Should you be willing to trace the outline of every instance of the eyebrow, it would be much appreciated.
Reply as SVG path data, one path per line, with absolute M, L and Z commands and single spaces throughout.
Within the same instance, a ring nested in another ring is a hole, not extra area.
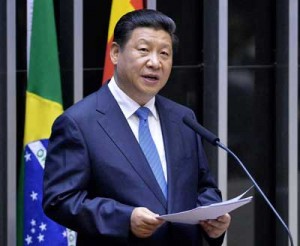
M 143 42 L 147 44 L 151 43 L 152 42 L 144 38 L 140 38 L 140 40 L 139 38 L 137 42 L 139 43 L 142 42 L 143 44 Z M 166 42 L 162 44 L 162 46 L 168 48 L 172 49 L 172 45 L 170 45 L 170 44 Z

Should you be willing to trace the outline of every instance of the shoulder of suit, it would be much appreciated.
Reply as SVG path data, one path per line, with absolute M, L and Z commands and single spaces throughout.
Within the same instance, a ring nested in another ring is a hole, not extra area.
M 192 110 L 186 106 L 185 106 L 174 101 L 170 99 L 160 95 L 157 95 L 156 98 L 156 102 L 159 108 L 159 106 L 161 106 L 165 107 L 168 111 L 171 111 L 179 115 L 180 116 L 189 115 L 194 114 Z
M 99 93 L 99 89 L 98 91 L 94 92 L 87 96 L 83 98 L 79 101 L 74 104 L 65 110 L 64 114 L 72 117 L 73 118 L 82 117 L 86 116 L 90 112 L 94 112 L 97 104 L 97 94 Z

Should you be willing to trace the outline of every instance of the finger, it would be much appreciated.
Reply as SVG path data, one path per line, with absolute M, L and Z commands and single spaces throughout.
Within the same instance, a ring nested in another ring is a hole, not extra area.
M 158 218 L 157 219 L 158 214 L 155 214 L 150 211 L 146 214 L 149 216 L 145 216 L 143 222 L 148 225 L 151 226 L 157 227 L 158 226 L 162 225 L 165 221 Z
M 226 224 L 229 224 L 231 220 L 231 217 L 228 213 L 224 215 L 217 218 L 217 221 L 222 222 Z
M 146 238 L 151 236 L 153 234 L 149 232 L 137 232 L 135 235 L 138 237 L 142 238 Z
M 204 230 L 204 231 L 208 232 L 212 230 L 212 226 L 206 221 L 201 221 L 200 224 Z
M 224 215 L 219 217 L 215 220 L 209 220 L 207 221 L 208 223 L 209 224 L 216 227 L 221 227 L 221 228 L 225 227 L 229 227 L 228 226 L 230 222 L 230 216 L 228 215 Z
M 153 213 L 149 210 L 147 208 L 143 208 L 139 207 L 141 208 L 135 208 L 132 213 L 131 218 L 131 229 L 134 234 L 139 237 L 143 237 L 143 238 L 151 236 L 153 233 L 164 221 L 158 220 L 156 217 L 157 215 Z
M 209 223 L 212 221 L 201 221 L 200 224 L 205 232 L 206 232 L 208 236 L 212 238 L 216 238 L 222 235 L 226 230 L 224 228 L 220 228 L 215 226 Z
M 165 221 L 157 221 L 157 223 L 144 224 L 143 228 L 148 229 L 146 230 L 154 231 L 158 229 L 164 222 Z

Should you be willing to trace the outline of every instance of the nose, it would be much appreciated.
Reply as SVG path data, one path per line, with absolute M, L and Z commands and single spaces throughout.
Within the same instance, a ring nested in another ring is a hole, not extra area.
M 149 54 L 149 57 L 147 62 L 147 66 L 154 69 L 157 69 L 161 67 L 161 62 L 157 53 L 153 52 L 154 53 Z

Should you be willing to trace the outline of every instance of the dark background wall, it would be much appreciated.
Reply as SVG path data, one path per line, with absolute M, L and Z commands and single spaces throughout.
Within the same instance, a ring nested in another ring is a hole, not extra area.
M 286 129 L 287 105 L 288 97 L 287 93 L 288 39 L 287 21 L 288 16 L 287 1 L 281 0 L 228 0 L 228 145 L 245 163 L 272 202 L 277 204 L 287 222 L 287 180 L 285 163 L 287 156 L 287 147 L 282 148 L 282 144 L 286 142 L 286 136 L 277 138 Z M 199 122 L 208 122 L 217 117 L 217 107 L 207 104 L 206 98 L 217 98 L 217 74 L 209 70 L 216 60 L 218 40 L 218 0 L 175 0 L 157 0 L 157 9 L 165 13 L 176 21 L 179 40 L 179 48 L 174 57 L 174 67 L 168 84 L 160 93 L 195 110 Z M 89 94 L 101 87 L 111 1 L 95 1 L 82 1 L 83 7 L 83 97 Z M 284 245 L 287 240 L 283 230 L 276 228 L 275 218 L 258 194 L 254 193 L 254 202 L 232 213 L 232 223 L 228 235 L 228 245 L 265 245 Z M 54 0 L 62 81 L 64 108 L 73 105 L 73 91 L 74 71 L 73 65 L 74 59 L 74 0 Z M 26 0 L 16 0 L 17 92 L 17 173 L 19 166 L 23 142 L 25 94 L 27 77 L 26 38 Z M 7 18 L 6 9 L 7 1 L 0 0 L 0 170 L 0 188 L 1 200 L 6 201 L 6 173 L 7 157 L 6 153 L 7 105 L 7 69 L 6 30 Z M 248 179 L 230 158 L 228 168 L 228 198 L 241 193 L 251 185 Z M 0 202 L 0 245 L 6 245 L 6 202 Z M 206 146 L 212 169 L 216 175 L 217 170 L 215 153 L 210 146 Z M 283 159 L 282 163 L 278 163 L 278 159 Z M 215 125 L 223 123 L 217 121 Z M 275 233 L 280 236 L 273 237 Z

